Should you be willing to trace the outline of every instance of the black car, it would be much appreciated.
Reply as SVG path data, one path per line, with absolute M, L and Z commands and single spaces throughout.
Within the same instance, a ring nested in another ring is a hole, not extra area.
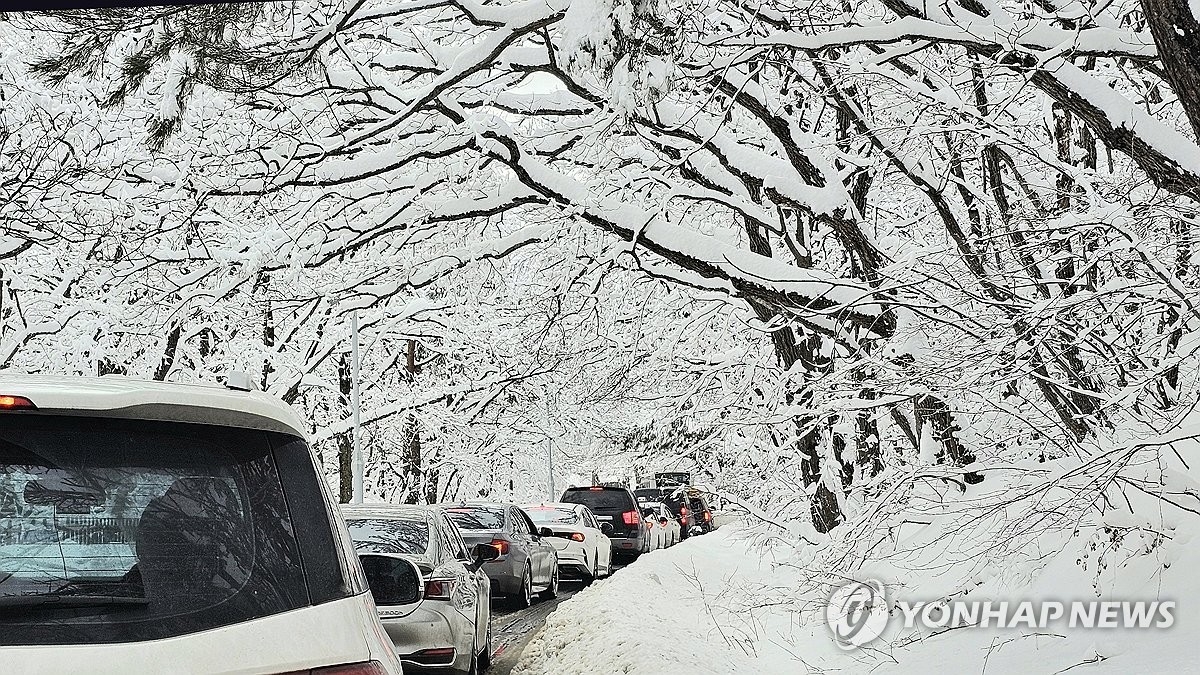
M 673 486 L 662 488 L 641 488 L 635 491 L 639 503 L 658 501 L 666 505 L 679 520 L 681 527 L 681 537 L 686 538 L 693 534 L 702 534 L 715 530 L 712 512 L 702 492 L 690 486 Z
M 611 541 L 613 555 L 635 558 L 650 549 L 650 531 L 644 522 L 641 510 L 632 492 L 626 488 L 617 486 L 568 487 L 559 501 L 586 505 L 593 513 L 600 523 L 610 523 L 613 531 L 607 534 Z
M 701 514 L 696 514 L 685 493 L 685 489 L 678 487 L 668 487 L 664 488 L 638 488 L 634 493 L 639 504 L 655 502 L 661 502 L 668 508 L 681 525 L 681 539 L 686 539 L 698 523 L 697 517 Z

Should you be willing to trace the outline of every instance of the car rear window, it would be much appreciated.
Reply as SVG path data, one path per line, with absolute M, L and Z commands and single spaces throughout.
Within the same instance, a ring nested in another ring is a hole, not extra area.
M 426 519 L 378 519 L 347 519 L 346 522 L 356 549 L 362 552 L 400 554 L 424 554 L 429 546 L 429 527 Z
M 505 517 L 503 508 L 479 506 L 464 506 L 444 509 L 446 514 L 461 530 L 500 530 L 505 528 Z
M 537 506 L 524 508 L 524 510 L 534 522 L 545 522 L 565 524 L 575 524 L 579 522 L 580 518 L 573 510 L 561 509 L 553 507 Z
M 632 510 L 635 504 L 627 491 L 619 489 L 605 489 L 599 490 L 584 489 L 580 490 L 570 490 L 565 493 L 560 501 L 583 504 L 595 511 Z
M 288 481 L 315 482 L 315 475 L 280 475 L 271 433 L 219 426 L 46 415 L 5 415 L 0 432 L 0 645 L 128 642 L 163 638 L 211 629 L 299 608 L 313 602 L 304 573 L 305 561 L 315 568 L 329 567 L 333 552 L 304 561 L 282 486 Z M 324 601 L 347 591 L 347 580 L 335 571 L 329 578 L 339 587 L 319 593 Z M 324 504 L 319 500 L 299 507 L 319 513 Z M 312 466 L 306 457 L 287 462 L 292 467 Z M 324 519 L 325 539 L 332 541 L 331 523 Z M 319 533 L 320 521 L 303 525 Z

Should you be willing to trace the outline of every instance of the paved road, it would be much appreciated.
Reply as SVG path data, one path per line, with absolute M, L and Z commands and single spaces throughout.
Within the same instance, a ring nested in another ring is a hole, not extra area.
M 487 670 L 488 675 L 508 675 L 516 663 L 523 649 L 534 633 L 559 604 L 569 598 L 584 587 L 580 581 L 561 580 L 558 597 L 553 600 L 540 600 L 526 610 L 511 610 L 501 601 L 494 602 L 492 608 L 492 666 Z

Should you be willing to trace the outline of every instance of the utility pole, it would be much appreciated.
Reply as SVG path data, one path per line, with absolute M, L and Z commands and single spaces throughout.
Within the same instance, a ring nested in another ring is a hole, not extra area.
M 361 409 L 360 390 L 360 359 L 358 313 L 355 309 L 351 314 L 352 337 L 352 406 L 353 422 L 352 439 L 353 443 L 352 456 L 353 475 L 352 494 L 352 503 L 357 504 L 363 503 L 364 482 L 364 460 L 361 446 L 360 433 L 360 413 Z
M 547 444 L 549 471 L 548 478 L 550 498 L 551 501 L 556 501 L 557 499 L 555 487 L 554 476 L 553 449 L 553 443 L 551 438 L 547 436 Z

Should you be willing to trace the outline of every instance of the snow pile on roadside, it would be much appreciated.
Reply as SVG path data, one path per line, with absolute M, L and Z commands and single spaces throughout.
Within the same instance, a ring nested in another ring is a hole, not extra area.
M 737 526 L 727 526 L 705 536 L 693 537 L 673 547 L 643 555 L 638 562 L 591 586 L 561 604 L 527 645 L 513 675 L 599 675 L 607 673 L 658 675 L 795 672 L 800 663 L 792 648 L 800 637 L 821 637 L 794 624 L 788 608 L 752 606 L 761 602 L 764 590 L 790 596 L 795 572 L 780 568 L 774 570 L 744 542 L 736 538 Z M 833 644 L 826 638 L 821 650 L 834 652 Z
M 788 547 L 769 549 L 748 544 L 754 530 L 736 524 L 652 554 L 561 604 L 529 644 L 514 672 L 520 675 L 795 673 L 840 670 L 844 672 L 927 673 L 932 663 L 947 672 L 1074 672 L 1103 673 L 1196 671 L 1191 642 L 1200 632 L 1200 550 L 1195 545 L 1200 519 L 1165 520 L 1157 525 L 1161 538 L 1145 523 L 1123 522 L 1116 509 L 1073 530 L 1052 529 L 1034 536 L 1022 554 L 970 560 L 955 557 L 969 533 L 955 534 L 933 527 L 908 538 L 924 560 L 881 557 L 852 573 L 855 578 L 877 578 L 887 583 L 893 614 L 881 639 L 865 648 L 845 651 L 836 647 L 823 618 L 827 595 L 812 579 L 825 575 L 831 583 L 852 574 L 837 570 L 805 571 L 800 557 L 786 554 Z M 948 597 L 1006 601 L 1172 600 L 1177 603 L 1171 628 L 988 628 L 975 627 L 945 631 L 904 629 L 895 600 L 927 601 Z

